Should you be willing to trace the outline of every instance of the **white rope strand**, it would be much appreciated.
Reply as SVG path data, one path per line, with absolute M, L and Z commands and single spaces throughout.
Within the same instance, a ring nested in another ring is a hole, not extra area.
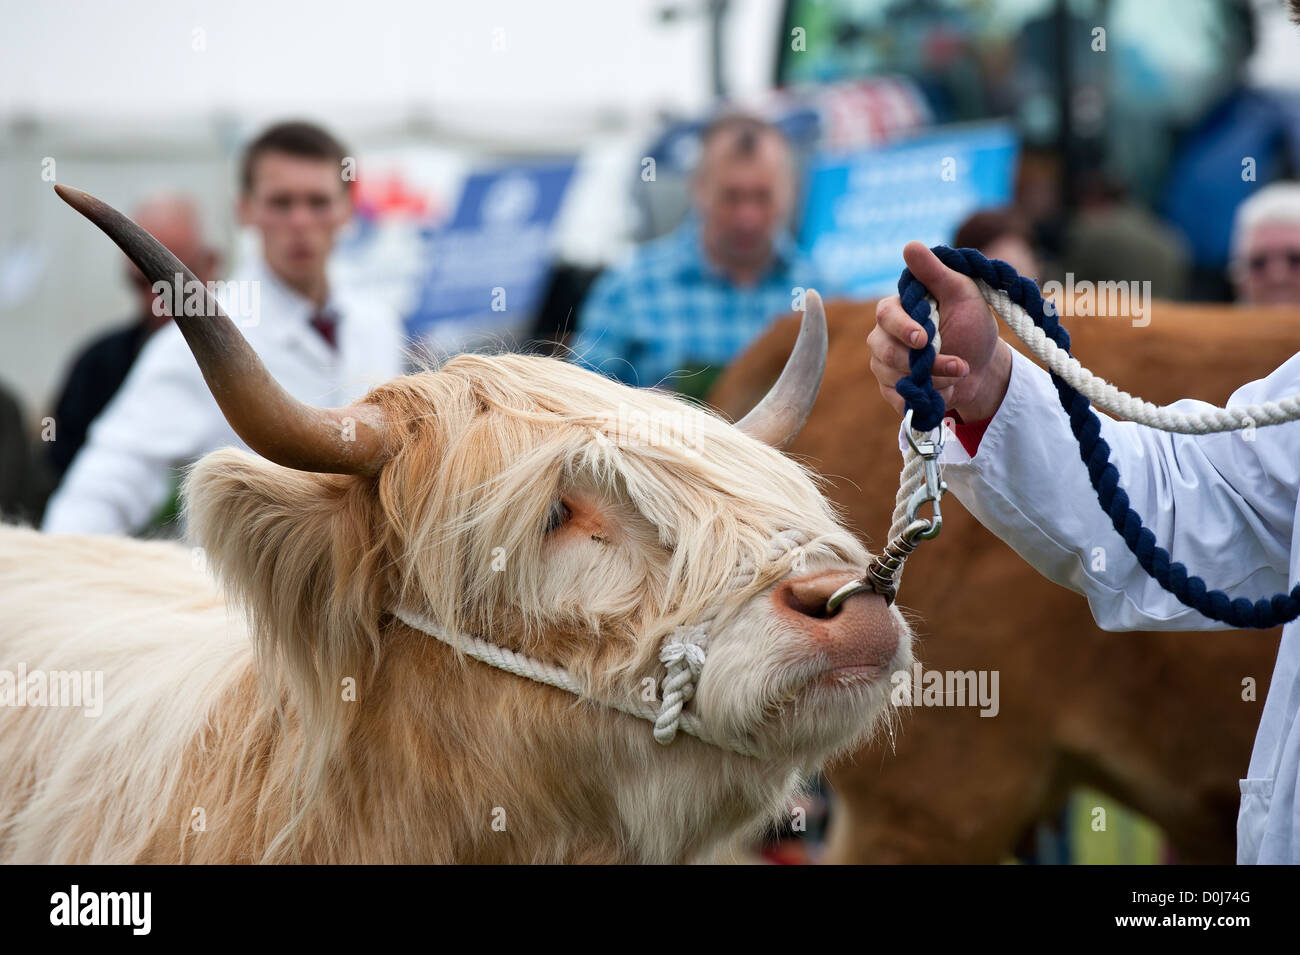
M 654 736 L 657 742 L 665 745 L 672 742 L 683 723 L 683 707 L 693 698 L 696 684 L 706 659 L 704 646 L 708 634 L 702 627 L 676 627 L 673 642 L 663 645 L 660 654 L 660 661 L 665 664 L 666 675 L 661 684 L 661 706 L 654 718 Z
M 659 708 L 649 703 L 643 704 L 634 698 L 624 699 L 594 699 L 564 667 L 544 663 L 471 635 L 447 633 L 430 617 L 402 609 L 394 609 L 393 614 L 406 625 L 435 638 L 479 661 L 512 674 L 557 688 L 577 696 L 597 702 L 632 716 L 655 723 L 659 715 Z M 731 750 L 745 756 L 755 756 L 756 752 L 748 742 L 718 740 L 706 731 L 695 713 L 680 712 L 678 725 L 680 729 L 706 743 Z
M 1210 434 L 1278 424 L 1300 419 L 1300 394 L 1274 402 L 1228 408 L 1216 408 L 1190 413 L 1151 403 L 1127 393 L 1092 373 L 1057 345 L 1006 292 L 993 288 L 981 280 L 976 280 L 984 299 L 1015 333 L 1020 340 L 1049 368 L 1096 405 L 1116 417 L 1142 424 L 1162 431 L 1189 434 Z
M 909 526 L 911 519 L 908 512 L 910 500 L 916 490 L 924 486 L 925 476 L 923 459 L 909 443 L 904 452 L 904 463 L 900 476 L 900 486 L 897 496 L 890 529 L 887 536 L 888 540 L 897 540 Z M 925 300 L 930 305 L 930 317 L 936 329 L 932 341 L 937 356 L 941 346 L 941 337 L 938 329 L 939 315 L 937 303 L 933 297 L 927 295 Z M 914 437 L 922 437 L 923 433 L 913 431 Z
M 660 686 L 660 702 L 658 706 L 636 699 L 597 699 L 564 667 L 544 663 L 472 635 L 448 633 L 427 615 L 400 608 L 392 610 L 395 617 L 407 625 L 453 647 L 474 659 L 517 676 L 532 680 L 605 705 L 624 713 L 654 723 L 654 740 L 665 745 L 671 743 L 680 729 L 706 743 L 750 757 L 758 756 L 751 740 L 720 740 L 707 732 L 697 715 L 684 709 L 695 694 L 697 684 L 707 660 L 706 652 L 710 628 L 716 617 L 716 610 L 694 624 L 675 627 L 661 647 L 659 657 L 666 670 Z M 766 559 L 772 563 L 781 561 L 808 543 L 808 537 L 797 529 L 780 531 L 769 541 Z M 747 560 L 734 570 L 727 584 L 729 591 L 744 590 L 758 581 L 759 568 Z

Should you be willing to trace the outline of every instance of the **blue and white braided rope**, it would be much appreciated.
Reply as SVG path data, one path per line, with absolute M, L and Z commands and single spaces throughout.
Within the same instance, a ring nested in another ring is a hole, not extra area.
M 1242 628 L 1270 628 L 1300 617 L 1300 584 L 1288 592 L 1252 600 L 1211 589 L 1156 543 L 1154 534 L 1146 528 L 1121 487 L 1119 471 L 1110 461 L 1110 447 L 1100 436 L 1100 421 L 1091 407 L 1092 402 L 1119 417 L 1161 430 L 1201 434 L 1280 424 L 1300 419 L 1300 395 L 1263 404 L 1189 414 L 1138 399 L 1096 377 L 1069 355 L 1070 335 L 1060 323 L 1055 308 L 1046 303 L 1037 285 L 1000 260 L 989 260 L 976 250 L 939 246 L 931 249 L 943 264 L 974 279 L 987 303 L 1048 367 L 1100 504 L 1144 571 L 1181 602 L 1209 618 Z M 940 426 L 946 408 L 930 377 L 936 353 L 937 316 L 927 289 L 905 268 L 897 285 L 904 310 L 927 331 L 927 344 L 910 352 L 909 373 L 895 386 L 912 412 L 914 428 L 928 430 Z

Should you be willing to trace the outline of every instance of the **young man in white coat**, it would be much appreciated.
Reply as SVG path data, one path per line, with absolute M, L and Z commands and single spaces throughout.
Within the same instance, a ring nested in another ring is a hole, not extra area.
M 1086 596 L 1097 624 L 1108 631 L 1227 629 L 1183 605 L 1144 572 L 1100 506 L 1049 374 L 999 338 L 997 323 L 971 279 L 947 268 L 922 243 L 912 242 L 904 250 L 905 262 L 938 302 L 943 353 L 935 358 L 934 381 L 956 421 L 957 440 L 946 442 L 941 458 L 948 486 L 972 514 L 1047 578 Z M 1211 588 L 1254 599 L 1290 591 L 1300 578 L 1300 421 L 1258 429 L 1252 441 L 1235 432 L 1198 436 L 1162 432 L 1097 414 L 1129 500 L 1161 545 Z M 1300 719 L 1300 623 L 1286 625 L 1241 796 L 1238 825 L 1238 863 L 1300 863 Z M 925 343 L 922 328 L 907 315 L 896 296 L 881 301 L 868 343 L 882 395 L 901 413 L 902 401 L 893 387 L 908 371 L 908 348 Z M 1295 355 L 1266 378 L 1240 387 L 1228 401 L 1229 406 L 1257 403 L 1300 394 L 1300 355 Z M 1185 412 L 1208 409 L 1209 405 L 1188 399 L 1172 406 Z M 1104 569 L 1091 558 L 1097 546 L 1107 554 Z
M 241 223 L 257 228 L 262 240 L 261 256 L 225 282 L 216 295 L 278 382 L 295 398 L 314 405 L 339 406 L 357 399 L 372 386 L 402 373 L 404 336 L 399 318 L 385 307 L 346 296 L 329 284 L 326 267 L 337 234 L 348 222 L 352 213 L 347 151 L 330 133 L 311 124 L 291 121 L 271 127 L 250 143 L 243 156 L 238 211 Z M 91 427 L 88 438 L 49 504 L 42 527 L 49 532 L 127 534 L 146 528 L 171 499 L 177 468 L 219 447 L 242 444 L 216 404 L 177 326 L 172 322 L 152 337 L 116 396 Z M 171 298 L 179 308 L 186 302 L 178 293 Z

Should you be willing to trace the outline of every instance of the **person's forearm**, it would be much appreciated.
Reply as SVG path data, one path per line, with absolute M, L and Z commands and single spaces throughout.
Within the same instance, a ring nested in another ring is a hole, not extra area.
M 1012 350 L 1005 341 L 999 340 L 993 356 L 988 365 L 976 374 L 978 378 L 965 388 L 957 388 L 957 402 L 953 409 L 959 421 L 972 422 L 993 418 L 1006 395 L 1010 379 L 1012 363 Z M 971 394 L 967 397 L 962 393 L 970 390 Z
M 1016 355 L 1009 387 L 980 444 L 978 456 L 971 457 L 954 442 L 944 450 L 945 482 L 972 514 L 1048 578 L 1087 596 L 1097 622 L 1105 629 L 1208 629 L 1217 626 L 1180 603 L 1143 572 L 1101 508 L 1048 374 L 1022 355 Z M 1254 598 L 1289 587 L 1287 559 L 1295 497 L 1292 490 L 1274 488 L 1276 467 L 1261 477 L 1254 452 L 1266 450 L 1280 459 L 1290 452 L 1227 435 L 1197 437 L 1165 434 L 1102 417 L 1102 430 L 1131 501 L 1161 545 L 1213 587 Z

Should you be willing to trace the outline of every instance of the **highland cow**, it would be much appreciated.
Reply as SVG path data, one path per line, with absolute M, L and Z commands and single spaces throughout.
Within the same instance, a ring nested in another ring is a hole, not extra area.
M 176 317 L 224 414 L 253 451 L 219 450 L 196 463 L 184 484 L 187 525 L 198 547 L 87 537 L 49 537 L 16 528 L 0 531 L 0 670 L 103 673 L 102 714 L 48 705 L 0 706 L 0 860 L 11 862 L 685 862 L 779 819 L 808 773 L 890 724 L 889 674 L 910 665 L 910 634 L 899 612 L 874 593 L 858 593 L 829 615 L 828 595 L 862 573 L 871 555 L 842 525 L 810 472 L 778 451 L 808 415 L 826 359 L 824 312 L 811 293 L 799 343 L 774 389 L 737 425 L 665 393 L 628 388 L 577 365 L 539 356 L 466 354 L 376 388 L 353 407 L 328 410 L 304 406 L 279 388 L 225 315 Z M 60 187 L 60 194 L 110 235 L 153 281 L 185 268 L 141 229 L 89 195 Z M 573 682 L 571 689 L 539 682 L 541 671 Z M 486 645 L 491 664 L 467 648 Z

